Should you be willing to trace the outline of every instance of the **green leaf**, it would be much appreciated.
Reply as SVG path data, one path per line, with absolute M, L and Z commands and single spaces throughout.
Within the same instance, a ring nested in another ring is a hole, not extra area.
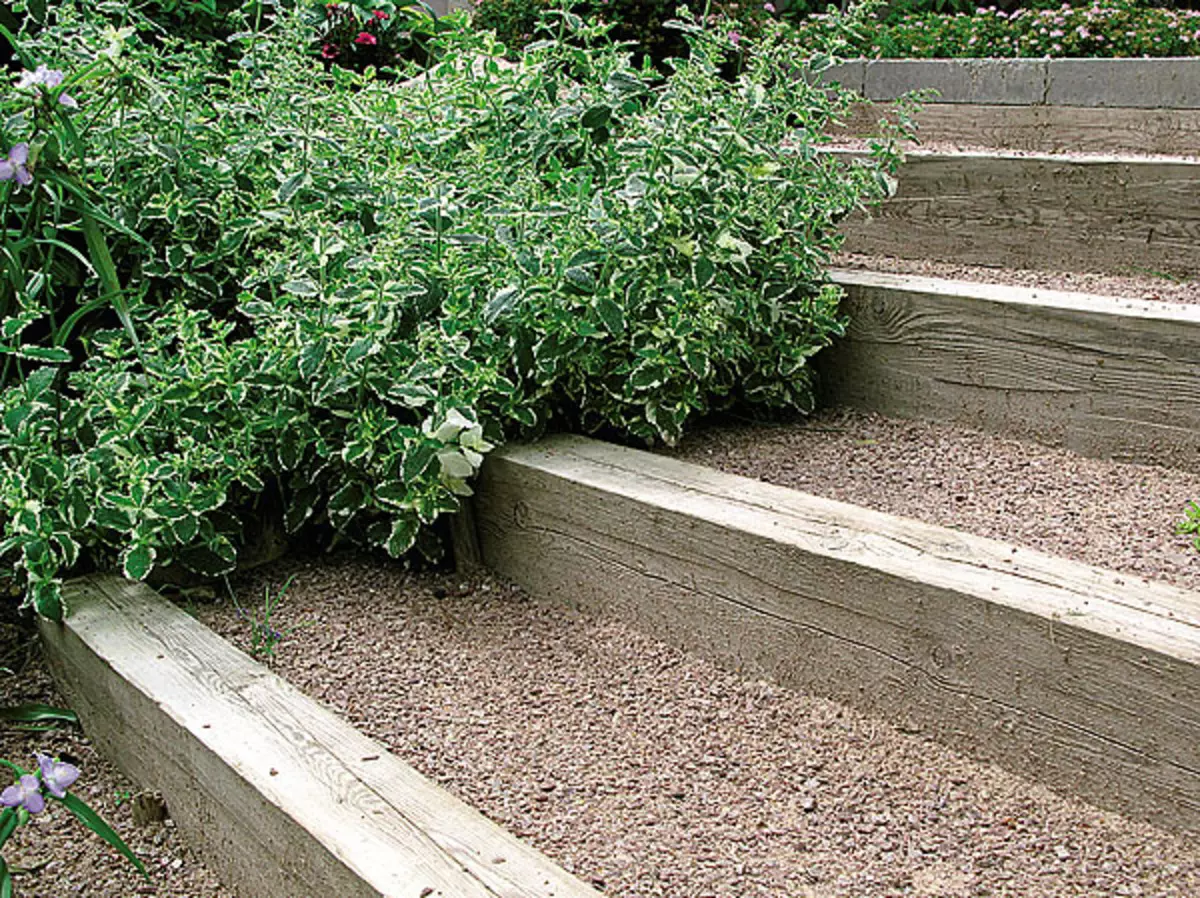
M 0 856 L 0 898 L 13 898 L 13 882 L 8 868 L 2 856 Z
M 31 603 L 38 614 L 50 620 L 57 622 L 62 620 L 63 614 L 63 607 L 61 589 L 61 583 L 55 579 L 30 583 L 29 594 Z
M 610 106 L 606 104 L 600 104 L 591 107 L 585 111 L 581 119 L 582 126 L 589 130 L 594 130 L 603 126 L 607 125 L 611 118 L 612 110 Z
M 432 442 L 420 442 L 409 448 L 404 454 L 402 465 L 402 478 L 407 483 L 412 483 L 419 479 L 428 469 L 437 455 L 438 447 Z
M 329 498 L 327 506 L 330 511 L 341 512 L 353 512 L 362 507 L 365 497 L 365 492 L 361 484 L 355 481 L 350 481 L 344 485 Z
M 5 808 L 0 814 L 0 849 L 10 839 L 20 824 L 16 808 Z M 18 766 L 7 761 L 0 761 L 0 764 L 10 768 L 19 777 L 25 776 L 25 772 Z
M 408 487 L 403 481 L 393 480 L 376 485 L 374 493 L 376 502 L 395 507 L 404 507 L 409 504 L 411 497 Z
M 74 711 L 41 703 L 27 703 L 14 706 L 0 708 L 0 720 L 31 723 L 42 722 L 53 722 L 79 724 L 78 716 Z
M 90 522 L 92 517 L 92 509 L 82 489 L 76 487 L 68 490 L 64 500 L 62 508 L 68 525 L 75 530 L 80 530 Z
M 310 381 L 319 368 L 325 357 L 327 349 L 327 342 L 325 338 L 321 338 L 313 342 L 307 344 L 302 350 L 299 357 L 299 370 L 301 377 Z
M 58 801 L 89 829 L 131 862 L 140 873 L 149 881 L 149 875 L 144 865 L 113 829 L 93 810 L 73 793 L 68 793 Z
M 277 200 L 280 204 L 287 205 L 290 201 L 300 189 L 311 184 L 311 177 L 308 171 L 302 171 L 291 176 L 282 184 L 277 193 Z
M 143 581 L 153 569 L 157 555 L 154 548 L 146 545 L 139 545 L 131 548 L 126 552 L 122 560 L 122 568 L 125 578 L 136 581 Z
M 51 387 L 58 373 L 57 369 L 51 368 L 37 368 L 26 377 L 25 386 L 26 397 L 32 400 L 39 398 Z
M 282 286 L 283 291 L 290 294 L 303 297 L 311 297 L 319 295 L 320 291 L 319 285 L 314 281 L 310 279 L 296 279 L 284 283 Z
M 376 340 L 373 336 L 368 335 L 359 338 L 353 342 L 347 350 L 345 356 L 345 364 L 350 365 L 372 354 L 378 350 L 378 344 Z
M 596 304 L 596 310 L 608 331 L 614 335 L 621 335 L 625 329 L 625 320 L 623 311 L 619 305 L 609 297 L 601 297 Z
M 199 521 L 197 517 L 189 514 L 172 522 L 171 527 L 172 532 L 176 540 L 182 545 L 187 546 L 194 540 L 198 533 L 199 529 Z
M 286 531 L 290 534 L 297 532 L 313 513 L 320 496 L 320 491 L 317 486 L 309 484 L 295 491 L 292 495 L 285 513 L 284 523 Z
M 497 290 L 484 308 L 483 313 L 484 323 L 490 326 L 510 312 L 516 305 L 520 298 L 521 294 L 519 287 L 508 286 Z
M 710 376 L 711 368 L 708 355 L 694 348 L 690 348 L 684 352 L 684 360 L 690 370 L 698 377 L 706 378 Z
M 23 358 L 55 364 L 69 363 L 72 359 L 71 353 L 60 347 L 45 347 L 30 345 L 23 345 L 16 350 L 16 354 Z
M 646 88 L 642 81 L 626 72 L 616 71 L 611 73 L 605 85 L 606 89 L 620 99 L 624 99 L 645 92 Z
M 572 266 L 565 270 L 564 274 L 569 286 L 573 288 L 578 292 L 589 294 L 593 293 L 596 288 L 596 282 L 595 278 L 590 271 L 585 268 L 576 266 Z
M 394 558 L 398 558 L 407 552 L 415 542 L 421 525 L 414 516 L 404 515 L 396 517 L 393 521 L 391 532 L 384 546 L 389 555 Z
M 180 561 L 190 570 L 203 577 L 216 577 L 232 572 L 236 566 L 236 550 L 225 536 L 217 535 L 209 543 L 187 548 L 179 554 Z

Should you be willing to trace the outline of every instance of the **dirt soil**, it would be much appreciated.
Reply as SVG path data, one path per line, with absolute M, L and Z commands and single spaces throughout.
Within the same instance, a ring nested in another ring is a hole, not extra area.
M 14 835 L 4 848 L 4 856 L 14 874 L 15 898 L 69 898 L 74 895 L 95 898 L 132 898 L 137 895 L 164 898 L 234 898 L 186 847 L 170 819 L 160 822 L 134 821 L 134 805 L 149 811 L 163 808 L 156 796 L 136 792 L 135 787 L 97 753 L 89 741 L 75 727 L 43 732 L 27 732 L 10 723 L 0 722 L 0 756 L 28 770 L 36 767 L 35 752 L 62 757 L 81 768 L 81 775 L 72 791 L 99 813 L 143 861 L 151 874 L 149 881 L 55 802 Z M 63 707 L 65 703 L 52 683 L 33 632 L 3 612 L 0 619 L 0 708 L 35 702 Z
M 1005 541 L 1138 576 L 1166 581 L 1187 589 L 1200 590 L 1200 554 L 1174 529 L 1189 501 L 1200 501 L 1200 473 L 1155 466 L 1104 461 L 951 425 L 898 419 L 846 410 L 828 410 L 797 424 L 723 426 L 697 432 L 670 453 L 684 460 L 795 489 Z
M 1176 896 L 1200 895 L 1200 847 L 1195 843 L 1071 800 L 829 702 L 739 678 L 632 631 L 619 621 L 589 617 L 533 602 L 518 590 L 494 579 L 411 574 L 381 561 L 337 557 L 278 565 L 239 582 L 241 603 L 251 609 L 292 574 L 297 576 L 272 621 L 282 628 L 296 627 L 276 652 L 273 668 L 310 695 L 327 703 L 403 759 L 613 898 L 893 898 Z M 227 604 L 197 609 L 200 618 L 245 647 L 250 626 Z
M 1194 304 L 1200 303 L 1200 280 L 1181 280 L 1160 276 L 1114 276 L 1089 273 L 1053 272 L 993 267 L 970 266 L 927 260 L 912 260 L 843 252 L 832 261 L 837 267 L 883 273 L 929 277 L 1032 288 L 1087 293 L 1121 298 Z

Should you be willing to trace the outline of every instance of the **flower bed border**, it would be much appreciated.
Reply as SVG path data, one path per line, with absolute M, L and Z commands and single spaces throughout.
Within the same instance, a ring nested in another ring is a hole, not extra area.
M 1200 721 L 1193 703 L 1200 686 L 1200 595 L 990 540 L 785 489 L 648 453 L 577 437 L 556 437 L 532 446 L 507 446 L 486 461 L 474 505 L 484 563 L 537 597 L 611 614 L 727 667 L 841 701 L 1095 803 L 1177 829 L 1200 831 Z
M 161 791 L 181 832 L 223 880 L 241 894 L 267 898 L 327 895 L 362 898 L 601 898 L 597 893 L 396 758 L 325 707 L 307 697 L 142 584 L 97 575 L 68 583 L 69 616 L 62 625 L 44 620 L 39 624 L 52 671 L 96 745 L 138 786 Z
M 1200 456 L 1200 338 L 1200 306 L 859 271 L 836 271 L 833 278 L 848 291 L 842 309 L 851 319 L 846 336 L 815 359 L 821 375 L 822 402 L 903 417 L 952 422 L 1058 446 L 1089 456 L 1190 468 Z

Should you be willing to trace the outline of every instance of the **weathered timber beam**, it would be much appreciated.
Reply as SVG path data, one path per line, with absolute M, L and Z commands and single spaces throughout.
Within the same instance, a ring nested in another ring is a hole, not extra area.
M 740 671 L 842 701 L 1091 801 L 1175 828 L 1200 829 L 1200 596 L 985 539 L 820 498 L 643 452 L 576 437 L 557 437 L 529 447 L 505 447 L 486 461 L 475 503 L 485 563 L 538 597 L 617 615 L 663 639 Z
M 965 147 L 986 147 L 1046 153 L 1077 152 L 1082 149 L 1092 153 L 1195 156 L 1200 145 L 1200 109 L 1156 109 L 1056 106 L 1017 106 L 935 102 L 924 104 L 916 116 L 919 140 Z M 842 127 L 830 132 L 836 137 L 868 137 L 877 133 L 880 118 L 898 121 L 893 104 L 882 102 L 878 105 L 866 103 L 857 105 Z
M 331 712 L 237 650 L 144 585 L 99 576 L 73 582 L 68 589 L 69 616 L 64 624 L 42 622 L 41 631 L 54 674 L 95 743 L 137 784 L 162 791 L 181 831 L 222 879 L 248 898 L 300 898 L 304 896 L 423 898 L 598 898 L 598 894 L 425 778 Z
M 1117 273 L 1175 273 L 1196 276 L 1200 254 L 1200 162 L 1113 156 L 1066 157 L 975 152 L 942 153 L 916 150 L 908 154 L 900 170 L 898 193 L 868 215 L 854 215 L 844 225 L 847 251 L 910 258 L 932 258 L 951 263 L 1018 268 Z M 854 152 L 833 150 L 850 160 Z
M 896 416 L 952 422 L 1066 448 L 1090 456 L 1191 468 L 1200 455 L 1200 305 L 1148 301 L 860 271 L 836 271 L 833 278 L 847 290 L 842 309 L 850 317 L 847 335 L 817 358 L 823 402 Z

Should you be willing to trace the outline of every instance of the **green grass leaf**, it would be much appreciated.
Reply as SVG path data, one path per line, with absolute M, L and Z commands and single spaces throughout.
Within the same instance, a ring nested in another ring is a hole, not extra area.
M 54 722 L 74 724 L 79 724 L 78 715 L 71 710 L 40 703 L 27 703 L 14 706 L 0 708 L 0 720 L 31 723 L 42 722 Z
M 149 874 L 144 864 L 133 852 L 113 829 L 93 810 L 73 793 L 68 792 L 59 802 L 88 828 L 130 861 L 145 878 L 149 881 Z

